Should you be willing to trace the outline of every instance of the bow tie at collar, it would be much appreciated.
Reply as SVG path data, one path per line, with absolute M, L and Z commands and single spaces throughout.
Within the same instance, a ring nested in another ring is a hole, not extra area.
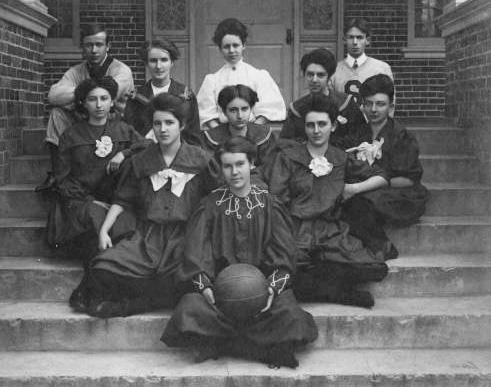
M 178 197 L 180 197 L 186 185 L 195 175 L 189 173 L 179 172 L 172 169 L 165 169 L 150 176 L 150 177 L 154 191 L 159 191 L 171 178 L 171 192 Z

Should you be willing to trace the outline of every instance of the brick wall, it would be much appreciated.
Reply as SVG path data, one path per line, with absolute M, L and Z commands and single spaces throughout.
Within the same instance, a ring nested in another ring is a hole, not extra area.
M 44 40 L 41 36 L 0 18 L 0 185 L 6 184 L 10 181 L 9 174 L 9 158 L 20 153 L 22 128 L 29 128 L 43 126 L 43 111 L 44 87 L 42 76 L 44 69 L 42 54 L 44 50 Z
M 345 22 L 353 17 L 364 17 L 369 21 L 372 31 L 371 44 L 367 49 L 368 55 L 387 62 L 391 67 L 394 75 L 396 88 L 396 116 L 403 117 L 443 117 L 445 107 L 445 88 L 446 80 L 445 59 L 405 59 L 402 48 L 407 46 L 407 35 L 408 11 L 407 0 L 395 0 L 391 1 L 377 0 L 345 0 L 344 13 Z
M 475 24 L 447 37 L 445 41 L 446 45 L 448 65 L 448 83 L 446 115 L 462 126 L 466 128 L 473 152 L 477 155 L 481 163 L 481 182 L 491 183 L 491 72 L 491 25 L 487 20 L 478 24 Z
M 135 85 L 138 86 L 144 83 L 145 79 L 145 69 L 144 65 L 138 58 L 137 52 L 145 40 L 145 5 L 144 1 L 138 0 L 107 0 L 103 1 L 95 0 L 80 0 L 80 23 L 81 25 L 91 22 L 102 24 L 112 32 L 112 40 L 110 52 L 114 57 L 128 65 L 132 69 Z M 51 85 L 59 80 L 65 71 L 71 66 L 81 61 L 79 60 L 45 60 L 46 72 L 44 79 L 46 95 Z

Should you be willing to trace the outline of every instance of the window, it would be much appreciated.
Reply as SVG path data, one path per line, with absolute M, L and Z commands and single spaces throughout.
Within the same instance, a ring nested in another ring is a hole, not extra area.
M 48 9 L 49 14 L 57 18 L 58 21 L 48 30 L 48 36 L 46 40 L 46 57 L 49 59 L 74 59 L 81 58 L 81 52 L 79 44 L 80 28 L 80 22 L 79 18 L 80 4 L 79 0 L 65 1 L 67 0 L 43 0 Z
M 445 54 L 444 47 L 444 43 L 436 20 L 443 14 L 443 0 L 408 0 L 408 47 L 404 49 L 406 58 L 444 58 Z

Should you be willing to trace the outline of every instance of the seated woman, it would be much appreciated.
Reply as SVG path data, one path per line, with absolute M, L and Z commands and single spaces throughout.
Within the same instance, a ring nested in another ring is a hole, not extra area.
M 124 120 L 130 124 L 140 133 L 144 136 L 147 135 L 154 140 L 151 122 L 146 122 L 145 118 L 145 109 L 149 106 L 150 101 L 153 97 L 162 93 L 169 93 L 173 95 L 179 96 L 187 100 L 189 105 L 189 116 L 187 120 L 186 125 L 181 135 L 184 140 L 190 144 L 201 146 L 201 134 L 197 100 L 192 90 L 186 86 L 171 78 L 171 70 L 180 55 L 179 49 L 173 42 L 166 40 L 153 40 L 145 42 L 139 53 L 140 58 L 145 64 L 151 79 L 138 89 L 136 93 L 127 101 L 126 107 L 124 113 Z
M 293 219 L 293 233 L 296 243 L 302 254 L 299 261 L 293 288 L 298 299 L 308 301 L 322 301 L 366 307 L 374 306 L 373 296 L 368 292 L 357 290 L 355 286 L 359 283 L 382 280 L 386 275 L 388 270 L 382 255 L 376 255 L 363 247 L 361 241 L 349 235 L 349 226 L 339 219 L 341 201 L 355 194 L 378 188 L 388 184 L 382 172 L 371 167 L 329 144 L 330 133 L 335 130 L 335 120 L 339 111 L 328 97 L 320 94 L 312 96 L 312 102 L 304 118 L 307 142 L 286 148 L 276 155 L 274 162 L 265 170 L 265 177 L 271 193 L 275 194 L 288 208 Z
M 330 91 L 328 87 L 328 82 L 330 78 L 336 70 L 337 63 L 333 54 L 327 49 L 320 48 L 309 52 L 302 57 L 300 64 L 301 70 L 307 82 L 309 93 L 290 104 L 287 117 L 280 133 L 280 138 L 290 138 L 302 142 L 307 139 L 304 126 L 305 109 L 310 107 L 312 96 L 318 94 L 329 96 L 331 100 L 338 108 L 340 114 L 336 119 L 336 130 L 330 137 L 330 143 L 341 148 L 344 137 L 348 135 L 359 125 L 367 122 L 352 95 L 348 95 L 337 91 Z
M 428 191 L 421 183 L 423 171 L 419 158 L 419 147 L 416 139 L 400 124 L 391 117 L 394 107 L 394 85 L 392 80 L 388 75 L 380 74 L 367 78 L 360 88 L 360 95 L 363 101 L 363 108 L 368 119 L 369 123 L 360 127 L 355 136 L 351 140 L 353 148 L 348 150 L 361 159 L 384 170 L 389 180 L 389 185 L 370 192 L 354 196 L 343 205 L 343 219 L 349 223 L 351 234 L 362 240 L 365 245 L 374 252 L 382 251 L 387 255 L 386 259 L 397 258 L 398 252 L 396 248 L 389 240 L 384 230 L 384 224 L 388 222 L 402 226 L 407 226 L 413 224 L 423 215 L 428 197 Z
M 254 107 L 250 119 L 259 124 L 263 124 L 269 121 L 283 121 L 286 116 L 286 108 L 278 86 L 267 71 L 257 69 L 243 61 L 243 54 L 248 34 L 246 26 L 236 19 L 232 18 L 221 21 L 215 30 L 213 41 L 218 47 L 227 63 L 215 73 L 206 75 L 197 96 L 202 129 L 210 129 L 221 123 L 226 122 L 226 118 L 220 112 L 218 102 L 218 93 L 226 86 L 230 85 L 243 84 L 252 88 L 258 95 L 259 101 Z
M 180 294 L 173 277 L 180 263 L 186 222 L 198 205 L 200 200 L 207 192 L 201 172 L 206 170 L 210 156 L 204 150 L 181 141 L 181 133 L 184 128 L 187 115 L 187 104 L 183 99 L 164 92 L 152 100 L 149 113 L 153 118 L 153 130 L 158 143 L 151 144 L 148 148 L 136 155 L 123 166 L 122 176 L 110 208 L 99 233 L 99 247 L 101 251 L 91 262 L 90 271 L 82 299 L 87 314 L 100 317 L 125 316 L 161 307 L 172 306 L 179 298 Z M 132 235 L 115 244 L 109 234 L 118 217 L 127 210 L 140 207 L 140 220 L 138 230 Z
M 257 124 L 249 121 L 251 113 L 258 100 L 257 93 L 249 87 L 241 84 L 232 86 L 228 86 L 221 90 L 218 96 L 218 103 L 222 111 L 227 118 L 228 122 L 219 125 L 211 129 L 203 131 L 204 143 L 206 147 L 213 152 L 222 144 L 232 137 L 239 136 L 248 138 L 254 142 L 257 146 L 258 154 L 255 160 L 255 166 L 259 166 L 265 163 L 270 157 L 275 147 L 275 142 L 272 134 L 272 130 L 269 126 Z
M 192 281 L 196 292 L 186 294 L 178 304 L 161 338 L 169 347 L 191 347 L 194 351 L 195 361 L 199 362 L 225 354 L 255 359 L 277 367 L 284 365 L 295 368 L 298 364 L 294 354 L 298 346 L 315 340 L 318 333 L 312 316 L 299 307 L 289 286 L 291 277 L 294 273 L 297 251 L 291 233 L 291 222 L 283 206 L 267 191 L 251 184 L 250 173 L 256 152 L 254 144 L 248 139 L 241 137 L 233 137 L 217 149 L 216 158 L 219 163 L 227 185 L 216 190 L 203 200 L 200 207 L 190 221 L 186 236 L 189 241 L 184 251 L 184 260 L 178 276 L 184 281 Z M 246 263 L 259 268 L 268 279 L 270 286 L 270 298 L 259 315 L 239 325 L 221 312 L 215 305 L 213 285 L 216 275 L 224 268 L 235 263 Z
M 97 235 L 106 215 L 109 205 L 112 200 L 120 164 L 123 160 L 131 155 L 137 144 L 141 144 L 144 140 L 131 126 L 119 120 L 107 120 L 114 103 L 113 101 L 117 93 L 117 83 L 110 77 L 106 76 L 95 80 L 89 79 L 82 82 L 75 90 L 75 104 L 78 111 L 87 116 L 87 121 L 77 123 L 62 134 L 60 138 L 55 170 L 56 188 L 59 200 L 57 205 L 51 210 L 48 225 L 49 244 L 56 245 L 66 243 L 76 237 L 86 235 L 95 240 L 93 243 L 87 242 L 81 243 L 79 247 L 84 250 L 84 258 L 89 259 L 97 250 Z M 134 229 L 134 219 L 126 213 L 115 226 L 113 230 L 113 236 L 120 236 Z

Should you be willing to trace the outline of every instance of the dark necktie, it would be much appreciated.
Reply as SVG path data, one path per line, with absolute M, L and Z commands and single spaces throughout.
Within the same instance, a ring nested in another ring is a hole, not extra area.
M 358 64 L 356 58 L 354 62 L 354 63 L 352 67 L 352 68 L 356 70 L 358 68 Z

